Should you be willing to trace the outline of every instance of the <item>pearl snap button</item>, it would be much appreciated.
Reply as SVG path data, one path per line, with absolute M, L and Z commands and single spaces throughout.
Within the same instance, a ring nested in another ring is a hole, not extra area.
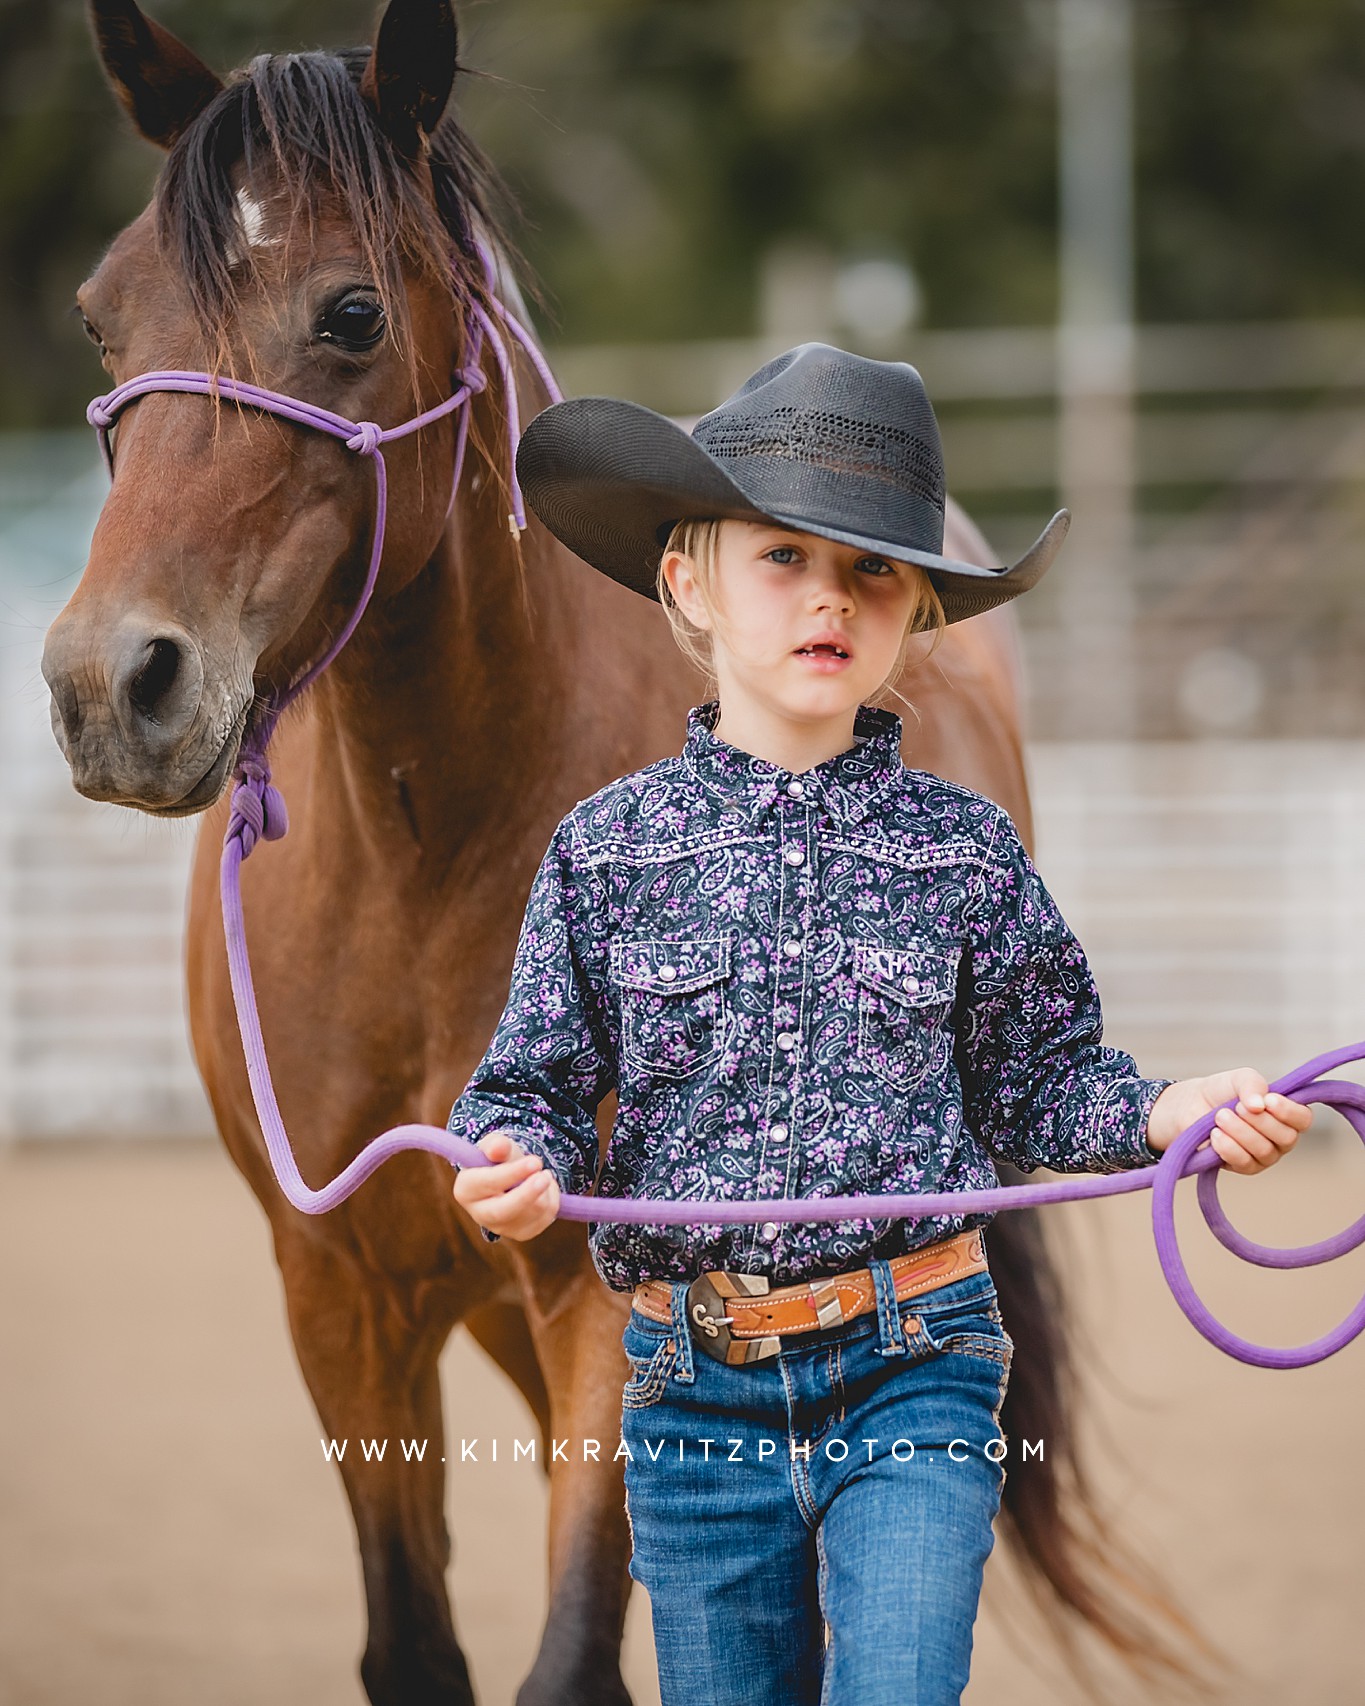
M 784 1124 L 779 1122 L 774 1124 L 770 1128 L 770 1134 L 773 1139 L 778 1142 L 784 1141 L 788 1135 L 788 1127 Z
M 914 977 L 907 977 L 904 981 L 904 987 L 907 992 L 914 993 L 918 991 L 920 987 L 920 981 Z
M 805 792 L 804 786 L 799 780 L 793 779 L 787 786 L 786 790 L 789 796 L 798 800 L 804 798 Z
M 792 1033 L 784 1032 L 778 1034 L 776 1041 L 778 1048 L 783 1052 L 790 1052 L 795 1048 L 797 1039 Z
M 804 854 L 801 848 L 792 846 L 786 849 L 784 857 L 791 866 L 800 866 L 804 860 Z
M 762 1224 L 759 1230 L 761 1238 L 766 1242 L 772 1242 L 779 1234 L 779 1224 L 771 1221 Z
M 670 964 L 660 967 L 659 974 L 661 980 L 668 982 L 675 980 L 678 975 L 678 968 Z
M 803 945 L 801 939 L 789 939 L 783 945 L 783 951 L 788 958 L 795 958 L 800 956 Z

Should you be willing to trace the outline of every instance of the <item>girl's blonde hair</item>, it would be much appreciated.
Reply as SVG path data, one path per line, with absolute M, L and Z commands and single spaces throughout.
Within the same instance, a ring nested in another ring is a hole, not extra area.
M 679 648 L 713 685 L 715 678 L 710 632 L 694 627 L 674 599 L 663 572 L 663 559 L 670 551 L 684 554 L 693 562 L 698 593 L 714 624 L 717 620 L 714 581 L 720 531 L 724 523 L 719 519 L 684 519 L 673 526 L 661 556 L 656 585 L 659 599 Z M 910 614 L 900 646 L 890 672 L 875 698 L 893 697 L 908 705 L 892 685 L 902 671 L 911 640 L 916 634 L 932 632 L 933 638 L 921 661 L 927 660 L 941 640 L 947 622 L 941 600 L 926 571 L 917 564 L 901 564 L 915 572 L 918 596 Z

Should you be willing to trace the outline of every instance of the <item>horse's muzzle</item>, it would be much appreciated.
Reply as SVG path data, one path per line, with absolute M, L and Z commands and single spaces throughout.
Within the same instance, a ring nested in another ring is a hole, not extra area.
M 249 704 L 232 704 L 237 695 L 206 693 L 206 666 L 200 646 L 185 630 L 168 623 L 153 626 L 129 617 L 106 631 L 70 607 L 51 627 L 44 653 L 43 671 L 51 692 L 54 735 L 70 766 L 74 787 L 86 797 L 174 815 L 201 810 L 219 797 L 230 773 Z

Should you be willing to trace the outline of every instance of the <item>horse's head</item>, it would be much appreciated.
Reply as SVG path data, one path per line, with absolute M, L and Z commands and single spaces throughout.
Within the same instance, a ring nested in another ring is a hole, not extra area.
M 91 0 L 96 33 L 111 82 L 142 134 L 168 151 L 151 206 L 115 240 L 77 302 L 115 384 L 155 369 L 207 370 L 293 396 L 352 420 L 397 424 L 451 396 L 472 308 L 485 299 L 477 233 L 485 222 L 481 162 L 453 120 L 442 117 L 456 72 L 456 30 L 450 0 L 390 0 L 371 50 L 261 57 L 225 83 L 129 0 Z M 81 793 L 171 816 L 195 811 L 219 798 L 252 724 L 325 648 L 353 606 L 366 572 L 376 490 L 370 464 L 328 436 L 220 398 L 156 392 L 124 409 L 114 431 L 114 479 L 79 587 L 49 632 L 44 659 L 56 733 Z M 395 592 L 432 558 L 446 519 L 456 426 L 449 416 L 389 448 L 390 504 L 380 592 Z

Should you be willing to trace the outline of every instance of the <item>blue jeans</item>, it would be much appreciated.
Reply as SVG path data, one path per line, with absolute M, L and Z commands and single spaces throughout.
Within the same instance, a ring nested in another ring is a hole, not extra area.
M 978 1273 L 897 1305 L 887 1263 L 872 1262 L 879 1309 L 797 1342 L 766 1361 L 731 1368 L 705 1356 L 687 1334 L 684 1287 L 674 1286 L 674 1322 L 663 1326 L 632 1310 L 623 1341 L 633 1369 L 623 1399 L 627 1502 L 634 1547 L 630 1573 L 650 1594 L 663 1706 L 951 1706 L 968 1681 L 975 1615 L 1005 1474 L 998 1420 L 1012 1352 L 989 1273 Z

